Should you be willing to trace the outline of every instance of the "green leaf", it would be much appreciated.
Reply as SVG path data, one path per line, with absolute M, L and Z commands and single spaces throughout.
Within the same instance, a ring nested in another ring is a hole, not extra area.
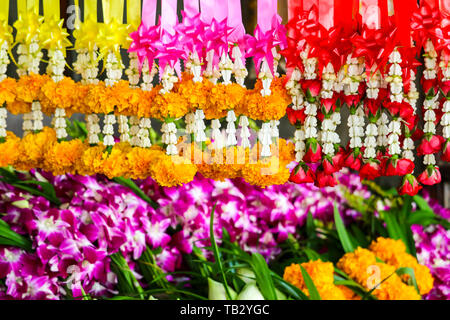
M 407 223 L 412 225 L 413 224 L 419 224 L 425 226 L 433 222 L 434 222 L 437 217 L 435 213 L 431 211 L 423 210 L 418 210 L 414 212 L 413 212 L 408 216 Z
M 128 295 L 133 296 L 133 295 L 138 296 L 142 299 L 144 299 L 143 290 L 142 288 L 129 267 L 128 263 L 120 252 L 111 255 L 110 257 L 112 262 L 111 265 L 113 271 L 117 276 L 119 292 L 124 295 Z
M 334 207 L 334 216 L 336 228 L 338 233 L 339 239 L 345 252 L 347 253 L 352 252 L 356 249 L 355 248 L 348 234 L 343 222 L 339 213 L 336 204 Z
M 390 238 L 399 239 L 403 241 L 407 249 L 408 253 L 413 254 L 413 256 L 416 250 L 411 248 L 414 247 L 414 241 L 409 241 L 406 233 L 402 227 L 410 228 L 410 226 L 405 224 L 406 222 L 400 225 L 396 217 L 396 211 L 392 210 L 388 212 L 382 210 L 384 220 L 386 223 L 387 230 Z M 412 238 L 412 233 L 411 236 Z
M 308 248 L 304 248 L 303 251 L 309 260 L 316 260 L 320 259 L 323 260 L 323 259 L 320 254 L 315 251 L 315 250 Z
M 405 275 L 405 274 L 410 276 L 409 280 L 414 287 L 418 294 L 420 295 L 420 292 L 417 283 L 414 271 L 412 268 L 408 267 L 401 267 L 396 270 L 396 273 L 400 276 Z
M 309 296 L 311 300 L 321 300 L 320 294 L 319 293 L 313 281 L 306 270 L 300 265 L 301 270 L 304 281 L 309 293 Z
M 279 289 L 291 297 L 298 300 L 309 300 L 309 297 L 301 290 L 295 286 L 290 283 L 286 281 L 278 275 L 272 272 L 272 275 L 274 282 Z
M 5 221 L 0 219 L 0 245 L 15 246 L 23 249 L 27 251 L 31 251 L 32 247 L 32 244 L 30 240 L 24 237 L 13 231 L 10 227 Z
M 354 235 L 354 239 L 356 240 L 358 245 L 365 248 L 369 246 L 369 242 L 366 237 L 366 236 L 362 230 L 355 224 L 352 224 L 350 227 Z
M 131 189 L 135 194 L 148 203 L 155 209 L 159 208 L 159 204 L 155 202 L 146 195 L 131 179 L 127 179 L 122 177 L 117 177 L 112 179 L 117 183 L 127 187 Z
M 145 280 L 146 280 L 148 285 L 155 284 L 161 288 L 169 288 L 170 286 L 166 279 L 165 274 L 157 265 L 152 251 L 147 247 L 138 260 L 139 269 L 141 270 Z
M 413 200 L 417 205 L 420 210 L 433 212 L 433 210 L 429 205 L 427 201 L 422 197 L 418 195 L 415 195 L 411 198 L 413 198 Z
M 222 277 L 223 283 L 228 300 L 232 300 L 232 296 L 227 281 L 222 261 L 221 257 L 217 243 L 215 239 L 214 230 L 214 214 L 217 203 L 215 203 L 212 209 L 210 216 L 210 234 L 211 244 L 213 251 L 215 260 L 219 268 L 219 271 Z
M 263 256 L 257 252 L 252 255 L 252 260 L 251 265 L 256 277 L 256 281 L 265 299 L 270 300 L 277 300 L 277 297 L 273 280 L 271 276 L 271 272 Z

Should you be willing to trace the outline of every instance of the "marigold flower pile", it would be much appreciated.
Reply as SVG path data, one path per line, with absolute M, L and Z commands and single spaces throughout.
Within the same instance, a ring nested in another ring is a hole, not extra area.
M 380 300 L 420 300 L 421 296 L 429 293 L 433 287 L 433 278 L 427 266 L 419 264 L 415 258 L 406 252 L 406 248 L 402 241 L 379 237 L 378 239 L 370 244 L 369 249 L 358 247 L 353 253 L 346 253 L 335 265 L 368 291 L 375 288 L 371 293 Z M 358 299 L 362 298 L 347 288 L 342 290 L 342 286 L 333 285 L 334 268 L 332 262 L 324 262 L 318 260 L 301 264 L 311 277 L 322 299 L 327 300 L 337 300 Z M 285 268 L 284 279 L 288 281 L 307 293 L 307 291 L 300 268 L 299 264 L 293 264 Z M 409 275 L 398 276 L 396 270 L 403 267 L 413 268 L 420 294 L 415 289 L 412 285 L 408 284 Z

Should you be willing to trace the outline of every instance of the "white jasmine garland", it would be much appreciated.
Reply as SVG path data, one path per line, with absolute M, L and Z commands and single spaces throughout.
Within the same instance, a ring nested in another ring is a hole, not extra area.
M 76 49 L 77 55 L 77 61 L 73 64 L 75 72 L 81 75 L 81 84 L 97 84 L 99 80 L 97 79 L 98 73 L 98 66 L 97 51 L 96 53 L 97 48 L 95 47 L 93 51 L 89 52 L 88 49 Z
M 129 65 L 127 69 L 125 70 L 125 74 L 127 75 L 130 87 L 133 88 L 137 88 L 140 80 L 139 67 L 139 63 L 138 58 L 136 52 L 130 52 L 129 55 Z
M 64 76 L 65 60 L 64 55 L 62 51 L 58 49 L 54 50 L 50 49 L 48 54 L 50 58 L 49 63 L 47 67 L 47 72 L 51 77 L 54 82 L 58 82 L 62 80 Z M 60 108 L 56 108 L 53 120 L 53 124 L 56 132 L 57 139 L 65 139 L 68 135 L 66 129 L 66 120 L 65 118 L 66 114 L 64 109 Z
M 138 118 L 133 119 L 133 130 L 129 130 L 133 133 L 135 132 L 137 126 L 138 130 L 138 133 L 132 138 L 133 139 L 133 144 L 143 148 L 147 148 L 151 146 L 151 141 L 149 137 L 149 130 L 151 127 L 151 119 L 146 117 L 144 117 L 139 120 Z M 139 125 L 135 125 L 136 121 L 138 121 Z
M 152 84 L 154 77 L 157 73 L 157 69 L 155 63 L 152 63 L 151 69 L 150 69 L 148 60 L 146 58 L 143 63 L 141 73 L 142 71 L 142 80 L 141 89 L 145 91 L 149 91 L 153 88 L 153 84 Z
M 10 61 L 8 54 L 9 45 L 7 41 L 3 41 L 0 46 L 0 81 L 2 81 L 7 78 L 6 71 L 7 73 L 7 68 Z M 7 117 L 7 109 L 2 106 L 0 106 L 0 139 L 6 137 L 6 129 L 7 125 L 6 121 Z
M 363 156 L 366 159 L 371 159 L 376 157 L 377 138 L 378 134 L 378 128 L 376 123 L 370 122 L 366 127 L 364 143 L 365 149 Z M 379 71 L 375 71 L 378 65 L 374 64 L 371 69 L 371 73 L 369 77 L 366 78 L 367 90 L 366 89 L 367 98 L 375 100 L 378 98 L 379 93 L 379 89 L 381 86 L 381 75 Z M 372 115 L 374 117 L 376 116 Z
M 113 126 L 116 122 L 116 118 L 114 114 L 107 114 L 109 115 L 105 115 L 104 122 L 103 130 L 102 131 L 104 135 L 104 139 L 103 144 L 108 147 L 109 146 L 113 146 L 115 143 L 113 135 L 114 133 L 114 126 Z
M 234 46 L 232 50 L 232 57 L 234 60 L 233 68 L 233 72 L 235 76 L 236 82 L 239 84 L 243 87 L 245 87 L 244 82 L 248 74 L 248 71 L 241 59 L 243 55 L 238 46 Z
M 7 113 L 7 109 L 4 107 L 0 107 L 0 139 L 6 137 L 6 125 Z
M 325 154 L 331 156 L 335 154 L 334 144 L 340 143 L 340 138 L 336 132 L 337 122 L 333 121 L 332 116 L 338 112 L 332 112 L 332 115 L 322 121 L 321 132 L 320 139 L 321 137 L 322 149 Z M 334 72 L 334 69 L 331 63 L 327 63 L 329 64 L 324 68 L 322 76 L 322 82 L 321 97 L 324 99 L 330 99 L 333 97 L 336 78 L 337 78 Z
M 297 68 L 295 68 L 285 86 L 287 90 L 289 95 L 291 96 L 293 105 L 292 104 L 292 109 L 295 110 L 299 110 L 303 108 L 304 95 L 301 89 L 301 86 L 300 81 L 302 77 L 300 70 Z
M 249 122 L 247 116 L 243 115 L 241 115 L 239 121 L 240 130 L 241 146 L 244 148 L 250 148 L 250 139 L 249 141 L 250 134 L 249 127 Z
M 123 142 L 128 142 L 130 141 L 129 128 L 128 121 L 128 117 L 124 115 L 119 115 L 118 118 L 118 131 L 120 134 L 120 141 Z
M 345 95 L 357 95 L 359 86 L 363 78 L 364 68 L 364 64 L 356 58 L 355 58 L 350 55 L 347 58 L 347 73 L 342 81 L 344 85 L 343 88 Z M 358 104 L 354 114 L 350 114 L 348 120 L 347 124 L 349 128 L 350 148 L 354 149 L 363 147 L 364 127 L 365 122 L 364 117 L 364 112 L 362 107 Z
M 140 122 L 139 118 L 136 116 L 130 116 L 129 122 L 131 126 L 130 129 L 129 133 L 130 135 L 130 145 L 133 146 L 141 146 L 141 141 L 138 135 L 140 131 L 140 125 L 139 127 Z
M 97 114 L 90 114 L 86 116 L 86 127 L 88 132 L 87 136 L 89 145 L 90 144 L 95 144 L 99 143 L 99 138 L 98 134 L 101 132 L 99 124 L 100 120 Z
M 206 141 L 206 137 L 205 130 L 206 127 L 204 122 L 205 116 L 203 110 L 199 109 L 195 111 L 194 118 L 194 132 L 195 141 L 198 142 L 202 142 Z
M 435 95 L 431 96 L 427 96 L 424 102 L 423 108 L 424 108 L 424 130 L 425 137 L 432 136 L 436 134 L 436 124 L 435 126 L 436 115 L 434 109 L 439 108 L 439 90 Z M 431 41 L 428 39 L 424 48 L 425 54 L 424 60 L 425 62 L 425 69 L 423 73 L 423 77 L 427 80 L 432 80 L 437 78 L 437 70 L 438 66 L 437 61 L 437 54 Z M 436 163 L 434 153 L 429 155 L 425 155 L 423 161 L 424 165 L 435 165 Z M 428 94 L 427 92 L 424 94 Z
M 446 100 L 443 105 L 442 109 L 443 115 L 440 123 L 442 127 L 442 134 L 444 139 L 450 139 L 450 100 Z M 441 61 L 439 65 L 440 66 L 443 77 L 441 81 L 449 81 L 450 79 L 450 64 L 445 62 L 444 52 L 443 54 L 442 52 Z
M 305 142 L 305 132 L 303 128 L 301 127 L 302 128 L 297 128 L 294 134 L 294 138 L 295 150 L 296 154 L 295 154 L 297 163 L 298 162 L 302 162 L 306 147 Z
M 389 97 L 391 102 L 395 102 L 400 103 L 404 101 L 403 89 L 402 70 L 400 64 L 402 61 L 399 51 L 395 48 L 389 57 L 389 67 L 388 76 L 385 80 L 390 84 L 389 87 L 390 93 Z M 402 132 L 402 124 L 399 118 L 394 118 L 388 126 L 388 130 L 389 134 L 387 142 L 388 146 L 389 154 L 392 156 L 398 155 L 399 157 L 402 153 L 402 151 L 400 143 L 399 138 Z
M 261 151 L 260 156 L 263 157 L 270 157 L 271 155 L 270 145 L 271 143 L 271 131 L 270 122 L 264 122 L 262 125 L 261 129 L 258 133 L 258 138 L 261 144 Z
M 163 123 L 161 130 L 163 132 L 162 137 L 162 142 L 167 145 L 166 152 L 166 154 L 171 155 L 177 155 L 178 151 L 176 146 L 177 140 L 176 133 L 177 129 L 176 128 L 175 123 L 171 122 L 167 123 Z
M 226 146 L 232 146 L 237 145 L 236 132 L 235 122 L 237 118 L 236 117 L 234 110 L 229 110 L 227 114 L 226 121 L 227 119 L 227 126 L 226 131 L 227 135 Z
M 220 121 L 219 119 L 214 119 L 211 122 L 212 135 L 211 133 L 212 140 L 214 140 L 213 145 L 213 149 L 218 150 L 222 149 L 224 146 L 224 139 L 222 133 L 220 129 L 221 126 Z

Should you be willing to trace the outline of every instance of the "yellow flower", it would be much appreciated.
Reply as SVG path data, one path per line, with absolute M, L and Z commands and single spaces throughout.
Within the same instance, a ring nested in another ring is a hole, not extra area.
M 75 165 L 75 168 L 78 174 L 83 175 L 93 175 L 102 172 L 103 156 L 103 152 L 106 148 L 101 143 L 98 145 L 89 147 L 84 151 L 79 160 Z
M 29 170 L 33 168 L 41 168 L 43 164 L 44 159 L 48 149 L 52 148 L 53 144 L 57 141 L 55 132 L 52 128 L 44 127 L 42 131 L 36 134 L 30 133 L 26 135 L 21 141 L 19 148 L 20 155 L 15 164 L 15 167 L 21 170 Z
M 4 104 L 5 103 L 9 103 L 13 102 L 16 98 L 16 80 L 12 78 L 5 78 L 4 80 L 0 82 L 0 106 Z
M 44 161 L 44 169 L 51 172 L 55 175 L 59 175 L 69 173 L 75 174 L 75 166 L 76 162 L 80 159 L 86 147 L 80 139 L 76 139 L 69 141 L 63 141 L 58 143 L 54 143 L 52 147 L 47 150 Z
M 122 142 L 114 145 L 110 153 L 105 152 L 102 157 L 103 161 L 102 162 L 102 173 L 106 175 L 109 178 L 120 177 L 124 176 L 125 178 L 129 173 L 129 169 L 127 159 L 126 157 L 131 147 L 128 142 Z
M 169 187 L 181 185 L 192 181 L 197 171 L 196 166 L 190 163 L 185 163 L 187 159 L 179 156 L 170 156 L 166 155 L 162 150 L 159 156 L 157 156 L 151 166 L 150 170 L 152 178 L 156 181 L 159 185 Z
M 414 257 L 406 252 L 406 247 L 402 241 L 380 237 L 370 243 L 370 250 L 380 259 L 396 268 L 408 267 L 413 269 L 419 290 L 422 295 L 430 292 L 433 287 L 434 280 L 428 267 L 423 265 L 420 265 Z M 406 281 L 409 279 L 410 275 L 403 275 L 402 278 Z
M 3 167 L 11 165 L 17 160 L 20 155 L 19 147 L 20 143 L 20 139 L 14 135 L 15 134 L 7 130 L 7 135 L 4 143 L 0 143 L 0 150 L 1 148 L 0 157 L 0 167 Z

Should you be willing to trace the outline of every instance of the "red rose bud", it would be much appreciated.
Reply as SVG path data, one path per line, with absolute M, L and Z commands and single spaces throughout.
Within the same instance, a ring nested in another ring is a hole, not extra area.
M 399 115 L 400 111 L 402 107 L 402 103 L 396 102 L 390 102 L 390 101 L 385 103 L 385 107 L 391 114 L 392 115 Z
M 381 105 L 379 101 L 372 99 L 365 99 L 364 103 L 365 111 L 366 115 L 369 115 L 369 113 L 375 116 L 377 114 L 381 107 Z
M 320 161 L 322 157 L 322 152 L 320 144 L 316 141 L 315 141 L 308 143 L 307 141 L 306 148 L 306 152 L 303 158 L 303 160 L 307 163 L 315 163 Z
M 323 171 L 319 170 L 316 173 L 315 187 L 316 186 L 320 188 L 327 187 L 333 187 L 337 185 L 339 183 L 334 174 L 328 174 Z
M 448 140 L 445 142 L 441 159 L 444 161 L 450 162 L 450 139 L 446 139 Z
M 307 96 L 315 97 L 319 96 L 322 84 L 323 83 L 319 80 L 302 80 L 301 82 L 301 86 L 303 90 Z
M 417 149 L 417 153 L 420 157 L 421 156 L 429 154 L 433 154 L 436 153 L 440 151 L 444 142 L 445 141 L 443 137 L 438 135 L 434 135 L 429 138 L 425 137 L 422 139 L 421 143 Z
M 359 95 L 344 95 L 343 97 L 343 101 L 348 107 L 355 106 L 360 102 L 361 98 Z
M 441 174 L 439 170 L 439 167 L 429 166 L 428 166 L 419 176 L 418 178 L 419 182 L 425 185 L 433 185 L 437 184 L 441 182 Z
M 435 96 L 438 92 L 438 85 L 437 78 L 433 79 L 426 79 L 422 77 L 421 82 L 421 83 L 423 90 L 427 96 Z
M 331 112 L 329 111 L 333 111 L 334 112 L 336 108 L 336 104 L 337 98 L 335 93 L 331 99 L 325 99 L 321 98 L 320 101 L 322 106 L 324 110 L 327 114 Z
M 343 155 L 338 153 L 330 159 L 329 158 L 325 158 L 322 163 L 323 169 L 323 171 L 327 174 L 332 174 L 341 170 L 342 166 L 341 166 Z
M 311 183 L 315 181 L 315 176 L 313 171 L 306 165 L 298 164 L 291 172 L 289 180 L 290 181 L 297 184 L 307 183 Z
M 440 88 L 444 96 L 449 97 L 450 91 L 450 80 L 446 80 L 448 81 L 442 81 L 440 84 Z
M 354 152 L 352 152 L 348 154 L 344 161 L 344 166 L 352 169 L 356 171 L 357 171 L 360 169 L 361 165 L 361 153 L 358 153 L 357 157 L 356 155 L 355 157 Z
M 403 179 L 403 180 L 402 184 L 398 190 L 399 195 L 403 195 L 407 194 L 411 196 L 413 196 L 417 194 L 420 189 L 422 189 L 422 186 L 420 186 L 416 178 L 411 174 L 407 174 Z
M 416 128 L 413 132 L 411 138 L 415 141 L 419 140 L 423 138 L 424 134 L 423 130 L 419 128 Z
M 418 123 L 418 119 L 417 115 L 411 115 L 410 117 L 406 118 L 404 118 L 405 122 L 405 124 L 411 132 L 417 124 Z
M 402 119 L 406 119 L 409 118 L 414 115 L 414 110 L 410 104 L 405 102 L 402 102 L 400 106 L 400 109 L 399 114 Z
M 392 160 L 388 162 L 385 173 L 386 176 L 403 176 L 407 174 L 411 174 L 413 172 L 414 168 L 414 164 L 411 160 L 407 159 L 392 159 Z
M 366 85 L 364 81 L 360 82 L 360 83 L 358 87 L 358 94 L 361 98 L 365 95 L 366 91 Z
M 374 180 L 375 178 L 380 177 L 382 173 L 382 169 L 381 165 L 377 162 L 373 161 L 371 161 L 366 163 L 360 168 L 359 175 L 361 179 Z
M 287 107 L 286 112 L 288 118 L 291 124 L 294 125 L 298 122 L 300 123 L 304 123 L 306 116 L 304 112 L 304 108 L 300 110 L 295 110 L 291 107 Z
M 377 100 L 380 104 L 381 103 L 389 96 L 389 90 L 386 88 L 379 88 L 378 96 Z

